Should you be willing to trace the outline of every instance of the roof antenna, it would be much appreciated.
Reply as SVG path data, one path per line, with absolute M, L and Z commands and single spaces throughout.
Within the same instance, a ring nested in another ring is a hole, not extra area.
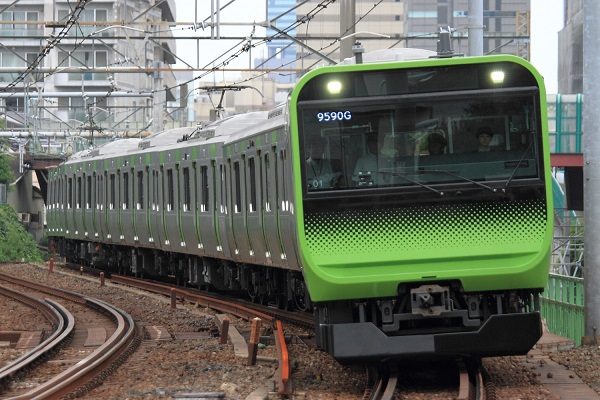
M 439 38 L 437 42 L 437 58 L 447 58 L 455 56 L 461 56 L 464 54 L 455 54 L 452 48 L 451 39 L 451 35 L 454 29 L 449 26 L 445 27 L 439 27 L 439 31 L 438 34 Z
M 362 64 L 363 62 L 363 58 L 362 53 L 364 53 L 364 48 L 361 43 L 361 42 L 357 40 L 352 47 L 352 51 L 355 57 L 355 63 L 358 64 Z

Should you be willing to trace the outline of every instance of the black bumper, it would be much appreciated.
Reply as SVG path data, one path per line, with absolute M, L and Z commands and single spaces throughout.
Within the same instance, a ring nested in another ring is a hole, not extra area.
M 542 335 L 541 317 L 538 311 L 530 313 L 492 315 L 477 331 L 399 336 L 388 336 L 374 325 L 368 323 L 321 324 L 319 328 L 325 350 L 340 362 L 347 363 L 365 363 L 387 359 L 434 357 L 448 358 L 466 356 L 482 356 L 480 357 L 526 354 L 534 345 Z

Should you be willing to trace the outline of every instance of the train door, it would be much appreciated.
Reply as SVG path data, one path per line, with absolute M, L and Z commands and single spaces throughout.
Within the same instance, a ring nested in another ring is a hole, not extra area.
M 134 224 L 133 219 L 134 213 L 132 210 L 133 184 L 133 179 L 134 169 L 123 169 L 121 176 L 120 223 L 120 241 L 129 244 L 133 244 L 134 240 Z
M 261 200 L 262 194 L 260 185 L 261 183 L 260 152 L 255 152 L 246 158 L 246 201 L 247 205 L 246 212 L 246 216 L 248 237 L 251 249 L 255 258 L 255 262 L 259 264 L 265 264 L 267 259 L 265 255 L 267 251 L 262 223 L 263 210 L 261 206 Z
M 229 227 L 229 205 L 228 190 L 229 182 L 227 170 L 227 165 L 225 160 L 221 160 L 218 166 L 218 170 L 219 176 L 217 180 L 219 188 L 219 211 L 217 219 L 218 220 L 217 229 L 217 233 L 220 240 L 220 244 L 218 247 L 218 251 L 222 252 L 224 258 L 230 258 L 231 255 L 229 243 L 231 231 Z
M 98 227 L 97 224 L 97 216 L 98 212 L 96 206 L 98 202 L 97 198 L 98 194 L 97 190 L 98 186 L 97 182 L 98 176 L 96 172 L 93 172 L 91 176 L 91 185 L 93 188 L 92 193 L 92 197 L 90 203 L 91 225 L 89 235 L 92 240 L 97 240 Z
M 219 249 L 221 246 L 219 238 L 218 222 L 220 199 L 217 195 L 219 192 L 217 184 L 218 171 L 214 160 L 207 164 L 201 164 L 199 167 L 199 192 L 198 199 L 199 203 L 198 212 L 198 222 L 201 240 L 201 248 L 206 254 L 217 257 L 223 255 Z
M 134 216 L 134 239 L 137 243 L 145 246 L 149 244 L 149 238 L 150 232 L 148 224 L 147 216 L 149 201 L 147 192 L 148 188 L 147 183 L 149 179 L 148 177 L 149 167 L 143 165 L 140 163 L 135 171 L 134 198 L 134 208 L 133 212 Z
M 286 148 L 281 148 L 278 152 L 278 165 L 277 169 L 278 177 L 278 189 L 279 193 L 278 210 L 279 232 L 284 254 L 282 258 L 288 266 L 296 266 L 297 264 L 295 237 L 295 232 L 293 218 L 292 186 L 291 171 L 290 169 L 291 165 L 288 159 L 288 154 Z
M 236 157 L 232 162 L 232 183 L 231 187 L 232 195 L 232 229 L 234 242 L 236 246 L 235 258 L 247 262 L 254 262 L 254 253 L 251 249 L 249 243 L 246 216 L 247 210 L 247 203 L 245 194 L 246 190 L 246 158 L 243 154 L 241 157 Z
M 119 184 L 119 170 L 109 171 L 108 182 L 108 188 L 107 223 L 107 233 L 106 237 L 112 242 L 119 242 L 119 214 L 118 210 L 119 204 L 118 192 Z
M 196 219 L 196 203 L 195 199 L 196 195 L 196 162 L 184 161 L 180 163 L 179 174 L 179 188 L 178 192 L 179 198 L 179 229 L 183 246 L 186 252 L 197 250 L 198 242 L 198 234 L 195 223 Z
M 277 182 L 277 154 L 274 147 L 264 153 L 262 158 L 263 164 L 263 175 L 262 179 L 263 187 L 263 225 L 267 247 L 267 256 L 274 265 L 282 265 L 282 253 L 281 242 L 279 236 L 279 232 L 277 210 L 278 195 Z
M 85 227 L 84 206 L 86 174 L 83 172 L 78 172 L 76 175 L 76 187 L 75 222 L 75 237 L 78 239 L 84 239 Z
M 105 170 L 103 175 L 101 179 L 101 184 L 100 188 L 102 192 L 102 202 L 100 205 L 101 217 L 102 237 L 105 242 L 109 239 L 109 231 L 108 227 L 109 217 L 109 195 L 108 191 L 109 185 L 109 173 Z
M 95 174 L 90 171 L 86 174 L 85 179 L 85 197 L 84 204 L 85 226 L 85 230 L 84 234 L 86 239 L 89 239 L 93 237 L 93 215 L 94 211 L 92 202 L 94 193 L 93 176 Z
M 158 242 L 157 242 L 160 248 L 164 248 L 169 245 L 168 237 L 166 232 L 165 223 L 165 207 L 167 201 L 165 191 L 165 186 L 166 175 L 164 167 L 161 165 L 159 168 L 157 175 L 157 199 L 156 228 L 156 236 L 158 236 Z
M 149 241 L 158 247 L 162 246 L 162 242 L 164 234 L 161 232 L 162 226 L 162 218 L 161 199 L 159 195 L 159 192 L 162 187 L 160 169 L 155 167 L 152 171 L 152 212 L 150 219 L 151 232 Z
M 179 177 L 179 164 L 175 164 L 170 166 L 165 166 L 164 171 L 165 176 L 164 183 L 165 190 L 164 193 L 164 205 L 163 209 L 165 233 L 166 238 L 163 243 L 174 250 L 176 249 L 181 250 L 183 242 L 179 228 L 179 211 L 178 187 L 180 186 Z
M 66 207 L 66 226 L 65 235 L 68 239 L 72 237 L 75 226 L 73 218 L 73 212 L 75 196 L 74 193 L 74 177 L 69 170 L 67 176 Z

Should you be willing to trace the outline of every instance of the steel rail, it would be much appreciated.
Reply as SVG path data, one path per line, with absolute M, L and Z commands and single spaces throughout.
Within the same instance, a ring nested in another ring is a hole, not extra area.
M 64 290 L 54 288 L 28 281 L 21 280 L 1 273 L 0 278 L 16 284 L 64 298 L 97 310 L 109 316 L 118 325 L 110 338 L 85 358 L 81 360 L 76 364 L 26 393 L 10 398 L 16 400 L 54 398 L 59 398 L 68 394 L 80 395 L 86 391 L 94 387 L 103 380 L 106 375 L 105 371 L 111 371 L 111 366 L 120 362 L 131 353 L 137 343 L 136 328 L 133 318 L 122 310 L 102 301 Z
M 207 307 L 223 312 L 229 313 L 246 320 L 250 320 L 255 317 L 261 318 L 264 321 L 271 323 L 275 320 L 272 316 L 257 310 L 247 307 L 235 304 L 230 301 L 220 299 L 210 295 L 201 294 L 166 284 L 157 283 L 144 280 L 111 274 L 111 281 L 137 287 L 155 293 L 170 296 L 172 290 L 181 298 L 188 301 L 192 301 Z
M 0 368 L 0 387 L 4 387 L 15 375 L 25 370 L 42 357 L 57 349 L 61 345 L 70 337 L 74 330 L 75 325 L 75 321 L 74 317 L 65 307 L 60 304 L 48 299 L 40 300 L 20 292 L 15 291 L 0 285 L 0 291 L 3 295 L 8 296 L 39 310 L 44 314 L 45 318 L 52 323 L 54 330 L 51 335 L 36 346 L 33 349 Z

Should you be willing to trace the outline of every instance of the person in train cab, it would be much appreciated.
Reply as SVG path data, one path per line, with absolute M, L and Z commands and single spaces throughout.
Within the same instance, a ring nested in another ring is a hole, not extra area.
M 427 141 L 428 148 L 428 155 L 439 155 L 444 154 L 447 143 L 447 141 L 443 135 L 439 133 L 436 132 L 429 134 Z
M 336 183 L 336 176 L 333 172 L 330 160 L 325 157 L 325 142 L 322 137 L 318 136 L 311 139 L 309 146 L 306 161 L 306 177 L 309 190 L 315 190 L 334 187 Z
M 497 151 L 498 149 L 497 147 L 492 145 L 492 140 L 494 136 L 492 129 L 488 126 L 481 126 L 477 131 L 476 136 L 478 141 L 478 145 L 477 152 L 484 152 Z
M 378 150 L 377 135 L 374 132 L 366 137 L 366 148 L 365 154 L 358 159 L 356 163 L 352 177 L 353 182 L 357 186 L 372 186 L 377 184 L 378 180 Z

